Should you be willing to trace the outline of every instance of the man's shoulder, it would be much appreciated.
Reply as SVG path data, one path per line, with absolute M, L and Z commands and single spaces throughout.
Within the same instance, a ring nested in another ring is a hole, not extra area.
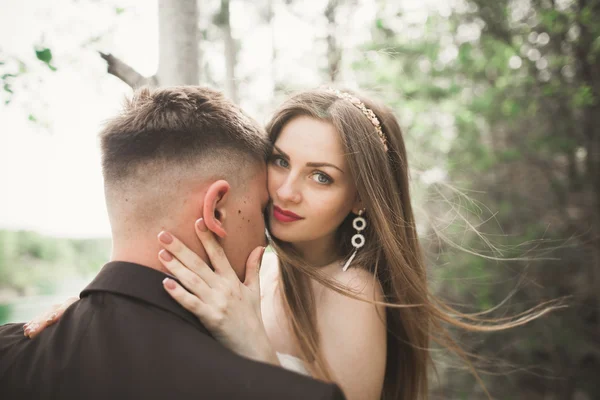
M 144 363 L 161 365 L 164 371 L 161 379 L 171 382 L 178 382 L 183 393 L 192 393 L 196 391 L 200 394 L 219 399 L 281 399 L 298 400 L 309 399 L 337 400 L 343 398 L 336 386 L 318 381 L 306 376 L 295 373 L 276 366 L 248 359 L 233 352 L 211 337 L 199 331 L 183 320 L 168 322 L 163 319 L 164 325 L 158 328 L 144 340 L 140 338 L 143 343 L 134 343 L 128 348 L 137 350 L 131 356 L 139 359 L 134 364 Z M 143 347 L 153 354 L 141 355 Z M 157 342 L 161 338 L 165 339 L 163 343 Z M 165 318 L 177 317 L 164 315 Z M 133 343 L 134 338 L 127 339 Z
M 0 325 L 0 360 L 5 358 L 3 356 L 11 349 L 20 343 L 25 343 L 27 339 L 24 335 L 23 327 L 23 323 L 8 323 L 10 324 Z
M 23 323 L 8 323 L 10 324 L 0 325 L 0 379 L 5 376 L 7 371 L 8 371 L 18 358 L 21 351 L 28 343 L 28 338 L 24 336 L 23 327 Z
M 42 369 L 52 382 L 70 376 L 74 382 L 88 383 L 84 387 L 101 386 L 106 393 L 111 393 L 112 387 L 117 391 L 119 387 L 135 393 L 161 393 L 168 382 L 172 393 L 188 396 L 193 394 L 210 396 L 216 399 L 275 399 L 284 398 L 292 400 L 310 399 L 344 399 L 337 387 L 273 366 L 244 358 L 230 351 L 208 336 L 197 330 L 187 321 L 166 321 L 159 317 L 157 322 L 165 325 L 146 335 L 131 335 L 127 329 L 121 330 L 97 324 L 104 321 L 95 321 L 92 328 L 85 336 L 82 351 L 74 352 L 70 345 L 57 353 L 58 337 L 73 334 L 76 327 L 69 323 L 65 327 L 69 332 L 57 332 L 53 326 L 32 341 L 24 337 L 21 324 L 0 325 L 0 376 L 3 369 L 11 368 L 10 363 L 18 362 L 20 372 Z M 46 362 L 34 363 L 29 356 L 30 351 L 23 352 L 25 347 L 36 347 L 36 352 L 43 351 L 53 353 L 52 357 L 41 357 L 42 361 L 51 358 L 65 367 L 60 374 Z M 69 352 L 71 356 L 69 363 L 64 359 Z M 72 315 L 67 317 L 63 323 L 73 319 Z M 83 390 L 69 387 L 72 392 Z M 11 357 L 3 357 L 9 351 Z
M 6 338 L 10 337 L 11 338 L 20 332 L 20 335 L 23 336 L 23 323 L 6 323 L 8 324 L 0 325 L 0 337 Z
M 231 398 L 250 399 L 279 399 L 283 398 L 291 400 L 317 399 L 322 400 L 343 400 L 344 398 L 339 388 L 335 385 L 316 380 L 310 377 L 286 370 L 280 367 L 247 359 L 234 354 L 231 358 L 224 361 L 212 360 L 213 369 L 208 376 L 202 378 L 214 383 L 217 375 L 224 377 L 223 381 L 219 381 L 218 385 L 222 386 L 243 388 L 243 390 L 237 390 L 231 394 Z
M 196 394 L 216 399 L 275 399 L 284 398 L 292 400 L 311 399 L 342 399 L 336 387 L 271 365 L 250 360 L 235 354 L 201 331 L 196 326 L 174 314 L 130 300 L 122 301 L 110 296 L 83 299 L 70 309 L 56 325 L 50 327 L 33 340 L 24 337 L 21 324 L 0 325 L 0 375 L 12 381 L 5 389 L 35 385 L 41 390 L 50 392 L 56 389 L 52 384 L 39 386 L 42 382 L 32 378 L 26 382 L 25 378 L 43 374 L 45 382 L 71 381 L 61 389 L 72 392 L 91 393 L 100 388 L 107 393 L 115 393 L 124 388 L 133 393 L 162 393 L 167 383 L 172 392 L 185 396 Z

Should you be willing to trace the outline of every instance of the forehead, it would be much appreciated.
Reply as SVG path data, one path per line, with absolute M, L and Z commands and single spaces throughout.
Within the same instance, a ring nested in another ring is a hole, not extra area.
M 340 136 L 331 123 L 305 116 L 301 116 L 293 119 L 284 126 L 279 136 L 274 144 L 293 159 L 296 158 L 308 161 L 333 162 L 342 163 L 344 160 L 344 151 Z

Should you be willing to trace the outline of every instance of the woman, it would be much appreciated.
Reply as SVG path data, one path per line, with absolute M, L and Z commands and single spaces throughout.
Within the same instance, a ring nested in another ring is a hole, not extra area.
M 220 342 L 240 354 L 310 374 L 314 377 L 337 382 L 349 399 L 419 399 L 426 398 L 430 340 L 443 343 L 468 361 L 467 357 L 451 339 L 445 327 L 448 323 L 473 331 L 499 330 L 522 324 L 546 312 L 549 308 L 481 326 L 482 319 L 457 312 L 434 298 L 428 287 L 410 200 L 407 159 L 401 130 L 391 110 L 361 96 L 328 88 L 302 92 L 288 99 L 276 112 L 266 129 L 275 148 L 268 166 L 268 189 L 272 200 L 267 215 L 269 230 L 275 254 L 265 255 L 260 274 L 260 290 L 254 267 L 250 266 L 243 284 L 233 275 L 217 241 L 201 219 L 197 224 L 197 232 L 209 255 L 214 271 L 168 232 L 161 232 L 159 239 L 164 248 L 158 255 L 162 262 L 190 292 L 186 291 L 172 279 L 166 279 L 163 286 L 173 298 L 198 317 Z M 62 309 L 48 319 L 52 322 L 62 313 Z M 38 328 L 25 333 L 38 334 Z

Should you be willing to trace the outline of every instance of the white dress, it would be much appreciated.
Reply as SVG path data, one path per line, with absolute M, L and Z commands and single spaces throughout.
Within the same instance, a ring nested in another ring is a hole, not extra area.
M 270 252 L 266 252 L 263 257 L 263 262 L 260 269 L 261 301 L 263 300 L 265 293 L 265 289 L 269 286 L 269 293 L 277 281 L 277 260 L 276 255 Z M 290 370 L 304 375 L 311 376 L 307 369 L 303 360 L 289 354 L 276 352 L 276 354 L 282 367 L 288 370 Z
M 294 356 L 287 354 L 276 352 L 277 356 L 283 368 L 305 375 L 310 376 L 310 374 L 306 368 L 304 362 L 300 359 Z

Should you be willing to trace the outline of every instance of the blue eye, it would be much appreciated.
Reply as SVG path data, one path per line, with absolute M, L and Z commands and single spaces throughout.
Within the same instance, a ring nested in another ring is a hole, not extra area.
M 321 172 L 315 172 L 312 176 L 311 178 L 316 182 L 323 185 L 327 185 L 332 183 L 333 181 L 329 176 Z
M 273 164 L 280 167 L 285 168 L 289 167 L 289 165 L 288 161 L 281 157 L 276 155 L 274 156 L 273 157 L 273 161 L 272 159 Z

